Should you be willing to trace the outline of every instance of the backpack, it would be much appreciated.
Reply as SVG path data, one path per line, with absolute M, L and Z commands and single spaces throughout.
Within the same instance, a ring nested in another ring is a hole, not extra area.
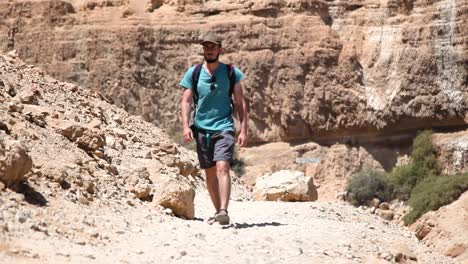
M 198 97 L 198 84 L 199 78 L 203 65 L 204 64 L 197 64 L 193 72 L 192 77 L 193 91 L 193 100 L 195 105 L 195 109 L 197 109 L 199 95 Z M 234 112 L 234 105 L 232 97 L 234 91 L 234 87 L 236 82 L 235 69 L 233 65 L 231 64 L 226 64 L 229 80 L 230 81 L 229 96 L 231 104 L 232 109 Z M 194 114 L 195 116 L 195 111 Z

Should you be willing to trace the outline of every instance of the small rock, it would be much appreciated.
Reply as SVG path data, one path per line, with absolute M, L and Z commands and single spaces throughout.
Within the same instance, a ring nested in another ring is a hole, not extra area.
M 81 204 L 88 205 L 90 204 L 89 200 L 85 197 L 82 195 L 81 194 L 78 198 L 78 200 Z
M 381 203 L 380 199 L 376 198 L 373 198 L 372 200 L 368 202 L 368 206 L 371 207 L 373 207 L 378 208 Z
M 389 221 L 393 220 L 394 216 L 394 212 L 391 210 L 379 210 L 378 213 L 379 216 L 388 221 Z
M 0 232 L 7 232 L 9 231 L 8 224 L 6 223 L 0 223 Z
M 390 208 L 388 203 L 386 202 L 384 202 L 380 204 L 379 207 L 380 209 L 385 210 L 389 210 Z
M 100 150 L 95 150 L 94 153 L 95 156 L 101 159 L 104 159 L 105 157 L 104 152 Z
M 90 182 L 87 184 L 86 191 L 90 194 L 94 194 L 95 192 L 95 187 L 94 183 Z
M 110 173 L 114 175 L 119 175 L 119 173 L 117 167 L 114 165 L 108 165 L 104 167 L 106 168 L 106 170 Z
M 395 262 L 400 263 L 406 263 L 406 260 L 410 260 L 417 261 L 417 257 L 413 251 L 406 245 L 401 243 L 393 244 L 391 250 L 393 254 Z
M 21 212 L 21 211 L 17 214 L 17 218 L 16 216 L 18 222 L 21 223 L 27 222 L 26 221 L 30 216 L 30 215 L 24 212 Z
M 450 246 L 444 253 L 444 255 L 454 258 L 457 257 L 463 253 L 464 253 L 467 248 L 468 247 L 463 244 L 457 244 Z
M 166 208 L 162 211 L 164 214 L 171 215 L 173 214 L 173 212 L 170 208 Z
M 24 106 L 18 103 L 10 103 L 8 106 L 8 111 L 11 112 L 16 112 L 20 113 L 24 110 Z
M 381 256 L 383 259 L 390 261 L 393 259 L 393 255 L 390 253 L 382 253 Z

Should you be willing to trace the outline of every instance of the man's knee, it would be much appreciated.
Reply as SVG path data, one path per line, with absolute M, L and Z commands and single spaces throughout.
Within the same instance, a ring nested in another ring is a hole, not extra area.
M 217 166 L 215 166 L 205 169 L 206 178 L 207 177 L 216 177 L 217 171 Z
M 217 173 L 221 175 L 229 175 L 230 165 L 229 161 L 218 161 L 216 165 Z

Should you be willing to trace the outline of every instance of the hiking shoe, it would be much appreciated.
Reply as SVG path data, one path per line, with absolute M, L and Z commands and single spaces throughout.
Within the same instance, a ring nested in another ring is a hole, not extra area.
M 225 209 L 221 209 L 220 212 L 215 215 L 215 221 L 219 223 L 221 225 L 228 225 L 230 223 L 230 219 L 228 215 L 228 213 Z
M 207 224 L 211 225 L 215 223 L 216 221 L 216 216 L 215 218 L 216 214 L 215 216 L 211 217 L 210 216 L 206 222 Z

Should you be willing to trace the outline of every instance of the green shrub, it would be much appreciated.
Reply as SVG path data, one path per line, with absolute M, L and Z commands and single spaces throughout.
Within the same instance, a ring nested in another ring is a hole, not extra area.
M 189 143 L 186 142 L 183 136 L 183 130 L 181 129 L 175 129 L 169 132 L 168 133 L 168 134 L 174 142 L 184 147 L 189 150 L 196 151 L 196 145 L 195 141 L 193 141 Z
M 431 140 L 432 132 L 430 131 L 424 131 L 419 133 L 413 142 L 410 162 L 409 164 L 397 167 L 390 173 L 391 182 L 395 185 L 395 196 L 403 200 L 408 200 L 412 190 L 417 184 L 426 178 L 436 176 L 440 174 L 440 170 L 438 164 L 437 164 L 436 149 Z
M 234 149 L 234 155 L 233 160 L 231 163 L 231 168 L 235 174 L 235 175 L 239 177 L 245 174 L 246 171 L 245 170 L 246 165 L 245 161 L 241 158 L 240 158 L 238 153 L 239 151 L 237 144 Z
M 388 201 L 391 197 L 392 191 L 392 187 L 388 180 L 388 178 L 385 173 L 371 170 L 364 170 L 352 176 L 348 184 L 348 189 L 349 199 L 352 204 L 356 206 L 364 204 L 368 201 L 376 197 L 384 201 Z
M 457 199 L 464 192 L 468 189 L 468 173 L 450 176 L 432 176 L 425 179 L 415 186 L 411 193 L 411 197 L 409 200 L 409 204 L 412 208 L 410 212 L 403 217 L 404 222 L 407 224 L 412 224 L 420 217 L 427 212 L 432 210 L 436 210 L 445 205 L 449 204 Z

